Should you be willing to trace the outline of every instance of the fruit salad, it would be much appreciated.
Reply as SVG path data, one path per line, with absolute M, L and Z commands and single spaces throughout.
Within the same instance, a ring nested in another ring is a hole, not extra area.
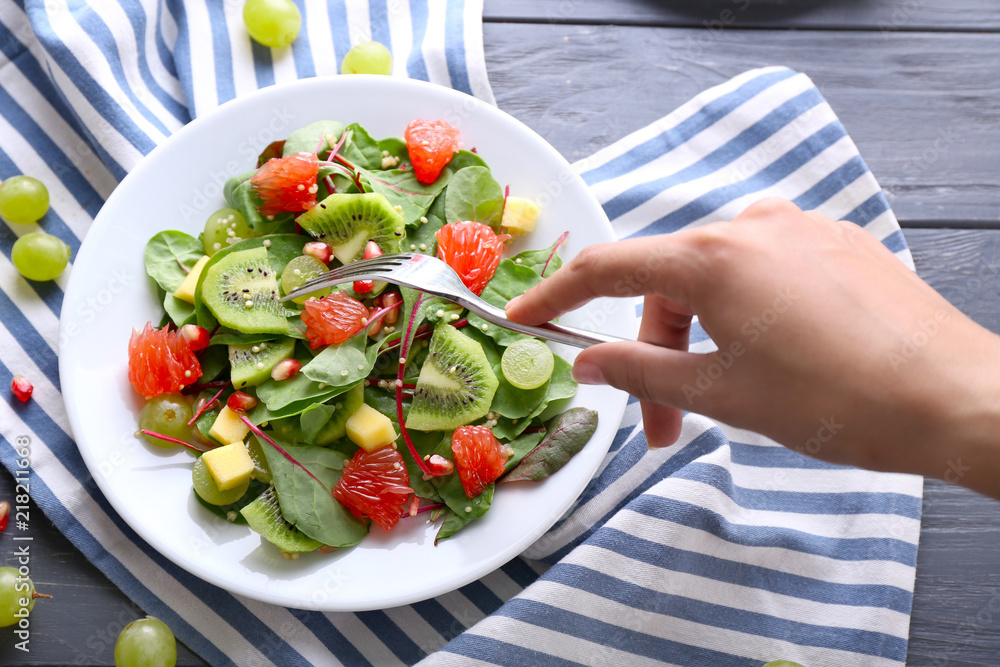
M 139 414 L 140 432 L 152 446 L 188 448 L 194 455 L 191 485 L 198 501 L 221 519 L 246 524 L 288 556 L 356 545 L 373 527 L 390 532 L 402 521 L 428 520 L 437 524 L 437 540 L 447 539 L 488 511 L 498 484 L 539 481 L 560 469 L 593 436 L 598 413 L 584 408 L 564 409 L 577 388 L 567 363 L 539 340 L 495 326 L 441 298 L 378 281 L 358 281 L 284 301 L 280 299 L 328 269 L 364 258 L 405 251 L 436 255 L 449 264 L 472 291 L 499 308 L 561 266 L 558 249 L 565 235 L 549 248 L 515 251 L 511 246 L 534 227 L 540 210 L 531 200 L 507 195 L 477 152 L 462 149 L 459 131 L 442 121 L 416 119 L 399 138 L 374 139 L 361 125 L 327 121 L 313 123 L 266 147 L 254 169 L 227 182 L 224 207 L 212 213 L 198 237 L 176 229 L 158 233 L 146 244 L 145 263 L 165 312 L 161 322 L 136 328 L 129 343 L 129 380 L 147 402 Z

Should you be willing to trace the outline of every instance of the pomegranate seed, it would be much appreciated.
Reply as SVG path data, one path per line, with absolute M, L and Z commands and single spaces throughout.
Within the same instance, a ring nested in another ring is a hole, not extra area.
M 427 461 L 427 464 L 432 473 L 436 476 L 450 474 L 454 469 L 454 463 L 451 461 L 439 455 L 433 453 Z
M 2 501 L 0 504 L 0 531 L 4 531 L 6 528 L 8 523 L 10 511 L 10 503 L 7 501 Z
M 196 352 L 206 348 L 209 344 L 210 333 L 204 328 L 194 324 L 186 324 L 181 327 L 179 331 L 181 335 L 188 343 L 188 345 L 192 352 Z
M 369 241 L 366 246 L 362 259 L 369 259 L 380 256 L 384 253 L 375 241 Z M 353 287 L 354 291 L 360 294 L 371 292 L 374 286 L 374 281 L 368 280 L 362 280 L 353 282 Z
M 329 263 L 333 255 L 332 250 L 329 245 L 323 242 L 314 241 L 307 243 L 303 246 L 303 254 L 310 256 L 325 264 Z
M 386 324 L 395 324 L 398 319 L 398 309 L 397 304 L 401 303 L 401 295 L 397 292 L 386 292 L 380 296 L 380 305 L 384 308 L 392 308 L 383 317 Z
M 376 336 L 382 329 L 384 316 L 375 321 L 368 326 L 368 335 L 372 337 Z M 369 311 L 369 321 L 371 321 L 371 317 L 377 312 L 378 308 L 371 308 Z
M 251 409 L 257 405 L 257 400 L 252 396 L 240 391 L 235 391 L 227 400 L 227 405 L 229 409 L 235 412 L 245 412 Z
M 290 378 L 302 368 L 302 363 L 295 359 L 290 358 L 279 361 L 271 371 L 271 377 L 276 381 L 281 381 Z
M 31 397 L 33 390 L 33 385 L 26 377 L 19 375 L 13 377 L 11 385 L 13 394 L 22 402 L 27 402 Z

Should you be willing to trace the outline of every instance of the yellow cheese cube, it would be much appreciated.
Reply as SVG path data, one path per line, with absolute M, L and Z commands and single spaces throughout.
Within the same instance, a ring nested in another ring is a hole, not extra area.
M 214 478 L 219 489 L 223 491 L 239 486 L 247 482 L 254 469 L 254 464 L 243 442 L 235 442 L 205 452 L 202 457 L 206 467 Z
M 372 452 L 389 445 L 394 442 L 397 436 L 389 417 L 366 404 L 362 403 L 360 407 L 349 417 L 346 423 L 346 431 L 350 440 L 367 451 Z
M 194 303 L 194 295 L 202 269 L 209 260 L 209 256 L 202 256 L 190 271 L 181 284 L 174 292 L 175 297 L 192 304 Z
M 214 422 L 208 434 L 223 444 L 236 443 L 242 443 L 250 429 L 241 420 L 239 414 L 231 410 L 228 406 L 224 406 Z
M 515 237 L 522 236 L 533 230 L 540 211 L 538 204 L 531 200 L 522 197 L 508 196 L 504 208 L 501 225 L 505 232 Z

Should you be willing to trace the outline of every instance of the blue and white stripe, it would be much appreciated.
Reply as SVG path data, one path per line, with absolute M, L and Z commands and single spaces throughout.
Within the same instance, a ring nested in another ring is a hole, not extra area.
M 921 515 L 922 479 L 833 466 L 804 456 L 758 435 L 687 414 L 678 446 L 648 451 L 637 402 L 633 400 L 603 467 L 565 518 L 522 555 L 552 566 L 538 580 L 483 621 L 420 664 L 430 667 L 476 664 L 701 665 L 759 665 L 785 658 L 807 665 L 901 665 L 905 662 Z M 876 182 L 834 114 L 807 77 L 782 67 L 750 71 L 702 94 L 673 113 L 575 165 L 604 206 L 621 238 L 663 233 L 734 217 L 753 201 L 772 194 L 866 227 L 912 268 L 912 261 L 895 219 Z M 715 345 L 696 325 L 691 349 L 708 353 Z
M 86 5 L 68 0 L 16 0 L 0 4 L 0 179 L 27 172 L 47 182 L 53 206 L 40 225 L 0 225 L 0 387 L 22 373 L 35 382 L 34 400 L 24 405 L 0 401 L 0 461 L 14 470 L 18 437 L 30 438 L 32 497 L 74 544 L 138 605 L 167 621 L 180 639 L 214 665 L 327 665 L 458 664 L 756 664 L 779 656 L 810 664 L 899 664 L 905 656 L 922 488 L 919 479 L 833 467 L 803 457 L 756 436 L 689 415 L 680 447 L 648 452 L 636 401 L 630 405 L 606 461 L 571 513 L 522 557 L 454 592 L 406 607 L 353 614 L 288 610 L 232 595 L 202 582 L 153 551 L 110 509 L 81 460 L 69 433 L 57 374 L 58 318 L 68 272 L 53 283 L 31 283 L 18 276 L 9 259 L 15 238 L 40 228 L 61 237 L 76 251 L 105 198 L 142 156 L 189 119 L 263 86 L 303 77 L 334 75 L 350 44 L 373 38 L 392 46 L 395 75 L 435 81 L 493 101 L 484 64 L 480 0 L 296 0 L 304 16 L 303 32 L 292 48 L 272 51 L 250 42 L 242 27 L 242 1 L 120 0 Z M 622 237 L 656 233 L 732 216 L 754 198 L 774 193 L 866 226 L 910 264 L 908 251 L 879 188 L 836 118 L 806 77 L 778 68 L 751 72 L 708 91 L 672 114 L 576 165 L 606 207 Z M 701 333 L 695 349 L 711 349 L 711 341 Z

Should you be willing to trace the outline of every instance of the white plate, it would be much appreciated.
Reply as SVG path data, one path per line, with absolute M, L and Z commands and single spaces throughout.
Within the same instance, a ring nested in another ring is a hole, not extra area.
M 407 604 L 450 591 L 493 571 L 534 542 L 569 508 L 598 468 L 617 429 L 627 401 L 623 393 L 604 387 L 581 387 L 574 404 L 599 410 L 599 428 L 590 443 L 561 472 L 537 485 L 516 485 L 498 490 L 492 511 L 451 539 L 432 545 L 437 526 L 420 519 L 405 519 L 388 535 L 376 528 L 359 546 L 330 555 L 308 554 L 295 561 L 286 560 L 248 528 L 223 522 L 196 503 L 191 492 L 191 457 L 186 451 L 157 450 L 133 438 L 141 402 L 127 380 L 127 342 L 132 328 L 162 317 L 143 267 L 143 248 L 154 232 L 176 228 L 197 235 L 209 213 L 223 206 L 222 185 L 229 176 L 250 171 L 261 148 L 309 122 L 326 118 L 363 124 L 374 137 L 400 136 L 412 117 L 443 118 L 459 128 L 466 146 L 477 148 L 501 184 L 510 184 L 512 192 L 544 203 L 538 229 L 523 242 L 523 247 L 545 247 L 567 228 L 571 232 L 562 253 L 569 257 L 588 244 L 613 240 L 612 228 L 598 203 L 561 155 L 530 129 L 501 111 L 459 92 L 422 82 L 381 77 L 353 76 L 306 80 L 269 88 L 226 104 L 183 128 L 150 154 L 114 191 L 90 230 L 76 260 L 62 310 L 60 373 L 70 422 L 82 455 L 104 494 L 127 523 L 160 553 L 199 577 L 232 592 L 279 605 L 333 611 L 358 611 Z M 602 300 L 563 318 L 563 323 L 634 338 L 636 320 L 631 302 Z

